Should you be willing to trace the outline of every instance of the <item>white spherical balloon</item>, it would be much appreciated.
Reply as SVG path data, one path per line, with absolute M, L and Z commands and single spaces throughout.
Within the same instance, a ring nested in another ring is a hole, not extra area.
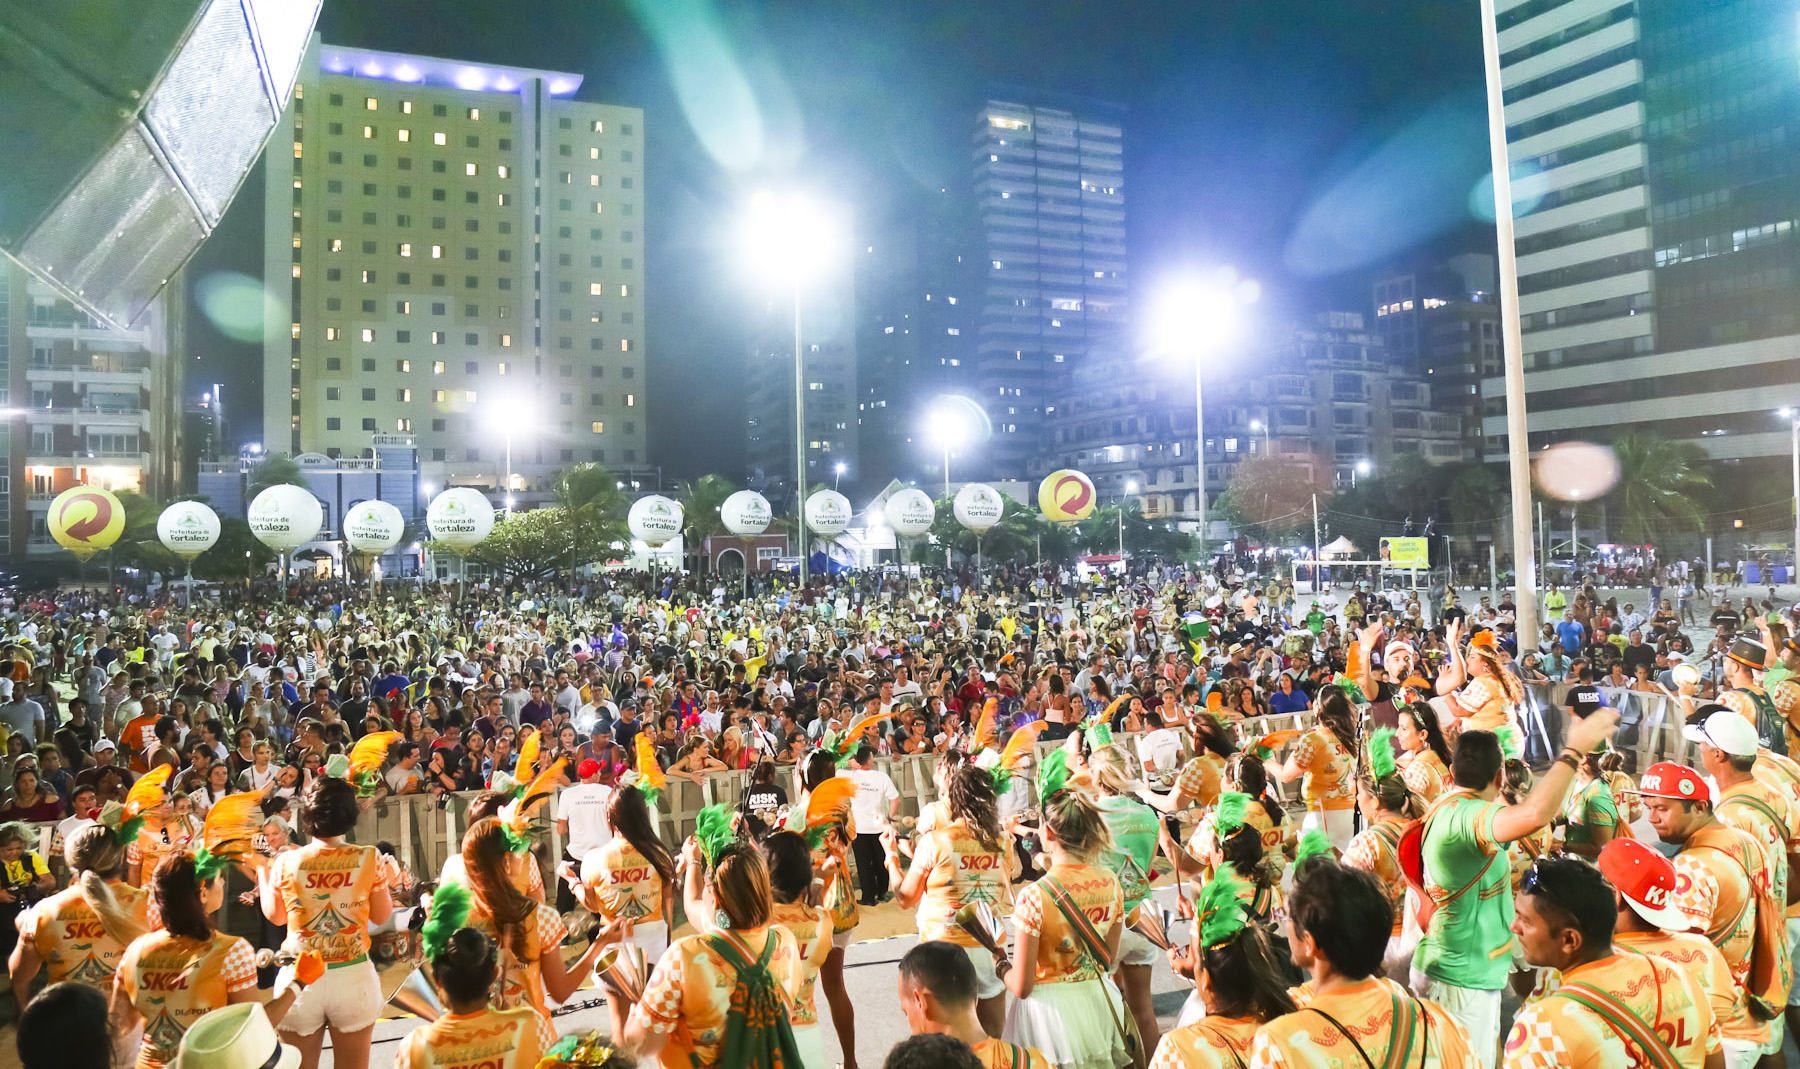
M 371 499 L 353 506 L 345 516 L 343 531 L 344 539 L 353 551 L 366 554 L 379 555 L 388 551 L 398 544 L 404 532 L 405 521 L 398 508 L 391 503 L 377 499 Z
M 250 504 L 247 515 L 248 523 L 253 535 L 269 548 L 281 553 L 290 552 L 316 537 L 323 524 L 324 508 L 307 488 L 283 484 L 265 488 Z
M 958 522 L 967 529 L 979 533 L 996 526 L 1004 514 L 1004 501 L 1000 493 L 987 484 L 971 483 L 961 488 L 953 501 L 953 513 Z
M 806 525 L 812 532 L 823 537 L 832 538 L 842 533 L 848 528 L 853 512 L 850 502 L 844 495 L 832 490 L 821 490 L 806 500 L 803 511 Z
M 628 527 L 632 536 L 651 547 L 660 547 L 680 534 L 684 518 L 683 509 L 679 503 L 660 495 L 647 495 L 633 503 L 628 513 Z
M 160 514 L 157 523 L 158 537 L 163 546 L 180 558 L 190 561 L 216 544 L 221 532 L 221 523 L 217 514 L 206 504 L 193 501 L 181 501 L 170 505 Z
M 1608 446 L 1585 442 L 1568 442 L 1551 446 L 1535 454 L 1535 475 L 1539 486 L 1547 495 L 1561 500 L 1578 502 L 1593 500 L 1606 494 L 1617 482 L 1621 474 L 1621 465 L 1614 451 Z
M 730 495 L 720 506 L 721 521 L 732 534 L 740 536 L 753 536 L 762 534 L 772 523 L 772 509 L 766 498 L 756 491 L 743 490 Z
M 889 497 L 885 505 L 884 512 L 888 525 L 898 534 L 905 537 L 914 537 L 926 533 L 935 521 L 935 506 L 928 494 L 916 488 L 902 489 Z
M 429 504 L 427 512 L 427 526 L 433 539 L 445 544 L 457 553 L 465 553 L 486 538 L 492 531 L 495 521 L 494 510 L 487 497 L 473 487 L 453 487 L 442 492 Z

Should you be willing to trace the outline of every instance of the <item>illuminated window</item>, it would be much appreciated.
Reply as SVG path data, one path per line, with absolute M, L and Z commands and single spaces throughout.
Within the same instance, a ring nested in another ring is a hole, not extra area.
M 478 172 L 477 165 L 473 163 L 467 163 L 465 166 L 465 176 L 476 176 Z
M 506 375 L 508 372 L 508 364 L 505 362 L 500 362 L 497 366 L 497 373 L 501 375 Z
M 447 391 L 441 390 L 433 391 L 433 402 L 442 403 L 447 400 Z
M 361 282 L 365 284 L 372 283 L 375 279 L 375 273 L 366 269 L 361 272 Z
M 375 341 L 373 328 L 362 328 L 360 333 L 362 341 L 366 343 Z
M 600 150 L 597 148 L 590 148 L 590 159 L 596 160 L 600 159 Z
M 363 127 L 363 135 L 364 139 L 372 139 L 375 134 L 374 128 L 368 124 Z
M 447 135 L 443 132 L 434 132 L 433 137 L 434 144 L 438 146 L 445 146 L 447 143 Z
M 436 259 L 442 258 L 442 246 L 438 245 L 432 245 L 431 247 L 430 254 L 431 258 Z
M 468 108 L 467 118 L 472 121 L 478 121 L 480 118 L 480 113 L 479 108 Z
M 410 142 L 410 130 L 402 128 L 397 131 L 397 140 L 400 142 Z
M 411 395 L 412 391 L 408 388 L 400 388 L 396 390 L 396 400 L 400 402 L 409 402 L 413 399 Z
M 590 174 L 590 186 L 598 187 L 600 183 L 600 176 L 597 174 Z
M 431 344 L 440 345 L 444 343 L 445 335 L 443 331 L 433 331 L 431 334 Z
M 593 204 L 594 212 L 597 214 L 603 214 L 603 206 L 602 202 L 596 201 Z
M 591 432 L 595 434 L 600 434 L 604 432 L 604 421 L 593 421 L 591 424 Z
M 296 160 L 302 158 L 303 152 L 302 142 L 297 141 L 293 143 L 293 156 Z
M 600 133 L 604 133 L 604 125 L 602 120 L 594 120 L 592 123 L 592 132 Z
M 301 277 L 301 269 L 300 265 L 296 264 L 292 266 L 291 273 L 293 278 L 297 278 Z
M 629 297 L 629 289 L 628 285 L 624 285 L 622 284 L 620 288 L 620 297 Z
M 396 431 L 404 433 L 412 431 L 412 420 L 409 418 L 398 418 L 396 421 Z
M 409 360 L 402 359 L 396 362 L 396 370 L 402 373 L 409 373 L 411 369 Z M 407 399 L 410 400 L 410 391 Z
M 620 350 L 623 352 L 630 351 L 631 344 L 629 339 L 622 338 L 620 342 Z
M 503 207 L 504 207 L 510 204 L 510 195 L 502 192 L 497 195 L 497 205 Z
M 445 371 L 445 362 L 440 360 L 441 361 L 434 361 L 433 370 L 434 374 L 443 374 Z M 436 399 L 442 400 L 441 395 Z
M 335 327 L 326 327 L 326 340 L 338 340 L 339 336 L 339 328 Z
M 464 399 L 466 403 L 472 405 L 477 402 L 477 391 L 473 390 L 466 390 L 464 393 Z
M 372 111 L 377 110 L 378 106 L 377 99 L 374 97 L 367 97 L 365 100 L 365 109 Z
M 627 394 L 625 398 L 627 407 L 635 407 L 635 394 Z
M 502 334 L 500 337 L 500 343 L 502 347 L 511 347 L 512 343 L 512 335 L 508 334 Z
M 590 284 L 590 295 L 595 296 L 602 296 L 604 292 L 603 284 L 598 282 L 594 282 Z
M 404 114 L 411 114 L 412 110 L 412 102 L 409 100 L 401 102 L 400 110 Z
M 496 173 L 497 177 L 504 179 L 509 177 L 509 167 L 506 165 L 498 165 L 496 168 Z
M 292 248 L 300 248 L 302 243 L 301 235 L 295 234 L 292 239 Z
M 412 257 L 412 248 L 411 243 L 403 242 L 398 245 L 398 254 L 403 257 Z
M 342 240 L 334 238 L 329 241 L 329 252 L 338 252 L 342 250 L 343 244 Z

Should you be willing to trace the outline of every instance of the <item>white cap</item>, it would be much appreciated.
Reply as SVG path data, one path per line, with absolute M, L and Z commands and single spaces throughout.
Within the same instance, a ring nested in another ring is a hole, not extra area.
M 1734 711 L 1724 710 L 1712 713 L 1701 725 L 1690 725 L 1683 728 L 1683 738 L 1712 746 L 1733 757 L 1752 757 L 1758 753 L 1759 741 L 1755 728 L 1741 715 Z

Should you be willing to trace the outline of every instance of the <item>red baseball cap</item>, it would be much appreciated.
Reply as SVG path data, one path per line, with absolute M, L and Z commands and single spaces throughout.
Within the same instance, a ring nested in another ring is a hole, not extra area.
M 1612 839 L 1598 855 L 1598 867 L 1607 880 L 1619 891 L 1633 911 L 1656 928 L 1671 932 L 1685 932 L 1692 926 L 1691 921 L 1675 906 L 1677 879 L 1672 861 L 1637 839 Z
M 1700 774 L 1691 768 L 1677 763 L 1664 761 L 1653 764 L 1640 776 L 1637 793 L 1641 795 L 1699 801 L 1711 801 L 1711 793 Z
M 603 766 L 596 760 L 591 758 L 582 761 L 577 767 L 578 778 L 585 779 L 598 774 Z

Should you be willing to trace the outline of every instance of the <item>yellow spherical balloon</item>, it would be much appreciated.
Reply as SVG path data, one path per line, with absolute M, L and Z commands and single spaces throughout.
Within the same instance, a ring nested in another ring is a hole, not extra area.
M 56 542 L 84 561 L 114 544 L 122 532 L 125 524 L 125 511 L 122 504 L 114 494 L 102 488 L 82 485 L 65 490 L 52 501 L 47 518 L 47 529 Z
M 1040 509 L 1048 520 L 1059 523 L 1071 523 L 1085 518 L 1092 513 L 1098 496 L 1091 481 L 1084 473 L 1071 469 L 1061 469 L 1043 478 L 1038 491 L 1038 502 Z

